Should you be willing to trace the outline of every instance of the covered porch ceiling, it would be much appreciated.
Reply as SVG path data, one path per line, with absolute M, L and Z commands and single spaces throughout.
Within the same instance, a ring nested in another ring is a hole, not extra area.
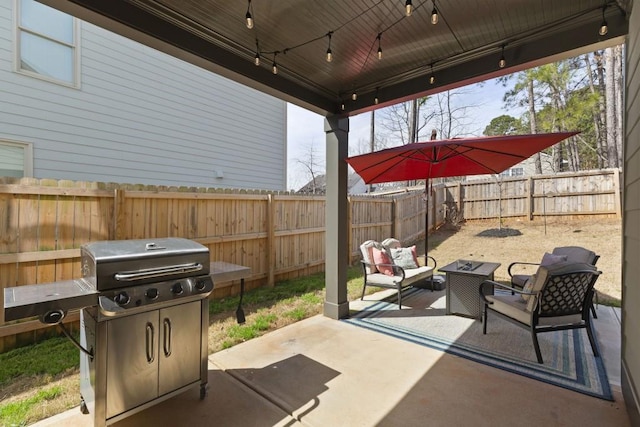
M 631 6 L 631 0 L 508 0 L 412 0 L 412 15 L 406 16 L 406 0 L 326 0 L 318 1 L 284 0 L 39 0 L 43 3 L 274 96 L 323 115 L 351 115 L 513 72 L 562 58 L 573 56 L 623 42 L 628 29 L 627 17 Z M 598 34 L 603 20 L 609 25 L 606 35 Z M 248 12 L 253 20 L 253 29 L 245 25 Z M 434 7 L 438 16 L 437 24 L 431 24 Z M 330 63 L 326 60 L 328 48 L 334 57 Z M 504 69 L 498 66 L 503 55 L 506 63 Z M 273 74 L 274 61 L 279 72 Z M 254 65 L 257 54 L 260 64 Z

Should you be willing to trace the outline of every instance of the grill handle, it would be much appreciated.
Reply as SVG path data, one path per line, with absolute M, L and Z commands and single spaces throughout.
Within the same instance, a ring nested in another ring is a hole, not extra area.
M 133 271 L 129 271 L 117 273 L 114 276 L 115 280 L 129 282 L 133 281 L 166 276 L 173 274 L 177 274 L 190 273 L 200 271 L 204 268 L 201 263 L 191 263 L 189 264 L 182 264 L 159 268 L 144 269 Z
M 147 323 L 146 328 L 146 354 L 147 360 L 149 364 L 153 363 L 155 358 L 154 345 L 154 329 L 152 323 Z
M 172 352 L 172 347 L 171 343 L 172 339 L 172 327 L 170 318 L 165 318 L 163 322 L 164 326 L 164 337 L 163 341 L 164 353 L 165 357 L 169 357 Z

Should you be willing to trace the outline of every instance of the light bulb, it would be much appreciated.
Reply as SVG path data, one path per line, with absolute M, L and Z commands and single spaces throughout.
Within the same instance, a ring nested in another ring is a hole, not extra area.
M 377 95 L 376 95 L 374 99 L 374 103 L 376 106 L 379 102 L 379 99 Z
M 431 19 L 431 23 L 434 25 L 438 23 L 438 19 L 439 19 L 437 10 L 434 5 L 433 11 L 432 9 Z
M 429 83 L 433 85 L 435 82 L 435 76 L 433 75 L 431 75 L 429 79 Z
M 604 36 L 608 33 L 608 26 L 606 21 L 603 21 L 599 30 L 599 35 Z
M 251 9 L 251 0 L 248 1 L 247 11 L 245 16 L 246 20 L 246 25 L 248 29 L 252 29 L 254 26 L 254 22 L 250 11 Z
M 378 47 L 377 54 L 377 56 L 379 60 L 382 59 L 382 51 L 381 47 Z
M 506 61 L 504 57 L 501 57 L 500 61 L 499 62 L 499 66 L 500 68 L 504 68 L 506 65 Z
M 405 6 L 405 10 L 406 16 L 411 16 L 413 9 L 412 1 L 410 0 L 406 0 Z
M 345 111 L 343 110 L 345 110 L 345 106 L 344 102 L 342 103 L 341 104 L 341 110 Z
M 276 63 L 274 62 L 272 66 L 272 71 L 274 75 L 278 74 L 278 68 Z
M 260 58 L 259 53 L 256 53 L 254 60 L 254 64 L 257 66 L 261 65 L 260 64 Z
M 357 95 L 355 91 L 353 92 L 351 97 L 353 101 L 356 101 L 357 99 Z
M 333 58 L 332 52 L 330 48 L 328 48 L 326 54 L 326 61 L 328 62 L 332 62 Z
M 601 25 L 599 29 L 599 35 L 602 36 L 606 35 L 608 32 L 608 26 L 605 18 L 606 4 L 602 9 L 602 21 Z

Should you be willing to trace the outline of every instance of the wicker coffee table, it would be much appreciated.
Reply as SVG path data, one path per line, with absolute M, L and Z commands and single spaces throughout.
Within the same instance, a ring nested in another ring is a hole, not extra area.
M 498 263 L 462 260 L 458 260 L 439 269 L 442 272 L 446 273 L 446 314 L 454 314 L 479 319 L 481 319 L 482 313 L 482 306 L 479 291 L 480 286 L 483 281 L 488 279 L 493 281 L 495 270 L 502 264 Z M 483 292 L 487 295 L 492 295 L 494 291 L 491 285 L 483 287 Z

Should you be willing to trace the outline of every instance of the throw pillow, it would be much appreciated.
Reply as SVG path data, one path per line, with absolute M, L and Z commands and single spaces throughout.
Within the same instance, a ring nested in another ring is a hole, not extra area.
M 565 255 L 556 255 L 548 253 L 545 253 L 539 266 L 548 267 L 553 265 L 567 260 L 567 256 Z
M 379 272 L 389 276 L 393 276 L 394 274 L 391 260 L 385 251 L 374 247 L 372 250 L 373 255 L 373 259 Z
M 413 252 L 411 248 L 400 248 L 394 249 L 390 249 L 394 264 L 404 269 L 413 269 L 419 267 L 414 257 Z
M 417 250 L 415 245 L 414 245 L 410 247 L 415 263 L 419 268 L 420 264 L 418 260 L 417 251 Z

